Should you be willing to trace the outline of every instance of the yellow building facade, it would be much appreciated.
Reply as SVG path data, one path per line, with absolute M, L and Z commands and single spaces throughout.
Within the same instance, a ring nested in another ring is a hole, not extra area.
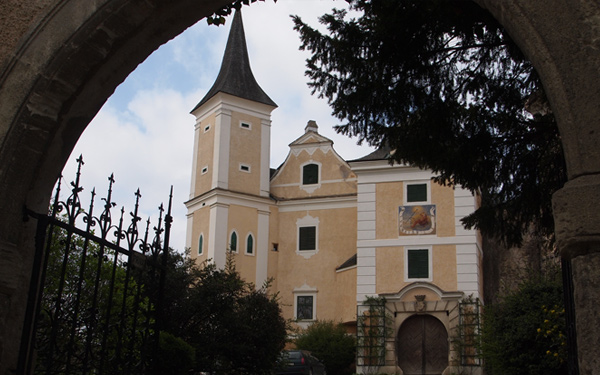
M 186 204 L 188 211 L 187 245 L 198 262 L 209 261 L 224 267 L 229 252 L 243 278 L 260 286 L 269 278 L 273 279 L 272 288 L 279 294 L 284 317 L 295 321 L 299 327 L 306 327 L 316 320 L 332 320 L 344 323 L 359 339 L 357 371 L 366 372 L 375 365 L 381 373 L 450 373 L 460 366 L 478 365 L 468 344 L 459 348 L 451 344 L 464 339 L 464 322 L 478 315 L 469 313 L 479 305 L 463 303 L 468 296 L 477 301 L 483 296 L 481 242 L 477 232 L 463 228 L 459 220 L 476 210 L 477 200 L 471 193 L 458 187 L 443 187 L 432 181 L 433 173 L 409 166 L 389 164 L 390 151 L 379 150 L 360 159 L 346 161 L 335 152 L 332 141 L 319 134 L 316 122 L 308 121 L 305 131 L 292 143 L 286 160 L 275 170 L 270 169 L 270 114 L 277 106 L 258 85 L 250 70 L 240 12 L 234 18 L 220 73 L 213 87 L 191 113 L 196 117 L 194 152 L 190 199 Z M 366 336 L 373 334 L 373 306 L 364 302 L 370 298 L 384 314 L 378 321 L 386 327 L 377 337 L 375 347 L 362 345 Z

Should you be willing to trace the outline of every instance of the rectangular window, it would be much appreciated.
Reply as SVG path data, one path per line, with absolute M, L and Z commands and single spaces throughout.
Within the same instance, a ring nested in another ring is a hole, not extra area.
M 407 271 L 408 279 L 429 279 L 429 249 L 408 249 L 407 252 L 407 260 L 408 264 Z
M 296 305 L 297 303 L 296 310 L 296 318 L 299 320 L 313 320 L 313 310 L 314 296 L 297 296 Z
M 251 129 L 251 125 L 250 123 L 242 122 L 240 123 L 240 127 L 244 129 L 249 129 L 247 130 Z
M 241 164 L 240 163 L 239 169 L 240 167 L 240 171 L 246 172 L 250 172 L 250 167 L 249 165 Z
M 413 202 L 427 202 L 427 186 L 426 182 L 421 184 L 410 184 L 406 186 L 406 200 L 408 203 Z
M 308 226 L 306 227 L 299 227 L 299 250 L 316 250 L 316 226 Z
M 316 164 L 308 164 L 303 167 L 303 175 L 302 184 L 304 185 L 317 184 L 319 181 L 319 166 Z

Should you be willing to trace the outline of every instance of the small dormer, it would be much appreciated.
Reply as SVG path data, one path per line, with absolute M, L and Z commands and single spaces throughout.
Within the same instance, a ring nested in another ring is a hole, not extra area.
M 273 176 L 271 180 L 271 193 L 278 198 L 287 199 L 295 199 L 308 197 L 355 194 L 354 176 L 348 165 L 335 151 L 333 147 L 333 141 L 318 133 L 317 121 L 309 120 L 305 128 L 305 133 L 290 144 L 290 152 L 282 165 Z

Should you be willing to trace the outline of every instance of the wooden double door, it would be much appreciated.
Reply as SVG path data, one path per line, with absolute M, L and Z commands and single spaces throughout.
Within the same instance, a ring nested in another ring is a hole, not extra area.
M 440 375 L 448 365 L 449 347 L 447 330 L 443 324 L 436 318 L 430 315 L 414 315 L 404 321 L 398 332 L 396 349 L 397 349 L 398 364 L 406 375 Z

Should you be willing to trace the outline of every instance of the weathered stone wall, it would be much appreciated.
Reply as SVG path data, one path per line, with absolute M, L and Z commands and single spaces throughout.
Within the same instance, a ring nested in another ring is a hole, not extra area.
M 0 257 L 0 374 L 13 374 L 16 370 L 18 353 L 33 261 L 33 238 L 36 222 L 23 223 L 23 205 L 42 213 L 46 210 L 51 190 L 66 160 L 79 136 L 119 83 L 154 50 L 200 19 L 229 2 L 224 0 L 4 0 L 0 4 L 0 123 Z

